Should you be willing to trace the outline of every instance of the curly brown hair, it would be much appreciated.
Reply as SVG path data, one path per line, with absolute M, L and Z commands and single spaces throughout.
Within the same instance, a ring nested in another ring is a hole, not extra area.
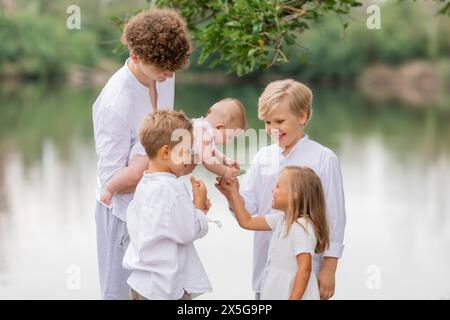
M 182 69 L 187 63 L 192 51 L 189 39 L 189 32 L 183 19 L 175 10 L 167 9 L 151 8 L 141 12 L 128 21 L 124 28 L 122 36 L 122 42 L 129 48 L 130 52 L 134 53 L 145 63 L 149 63 L 164 71 L 176 71 Z

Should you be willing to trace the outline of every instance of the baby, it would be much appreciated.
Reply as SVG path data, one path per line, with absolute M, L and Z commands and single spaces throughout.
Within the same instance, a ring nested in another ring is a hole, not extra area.
M 223 145 L 244 132 L 247 126 L 245 109 L 239 99 L 226 98 L 217 102 L 210 108 L 205 116 L 197 119 L 193 119 L 193 133 L 194 137 L 192 155 L 192 163 L 185 165 L 186 170 L 185 174 L 192 172 L 197 164 L 201 164 L 211 172 L 221 177 L 227 178 L 236 177 L 240 168 L 237 162 L 227 157 L 217 149 L 217 145 Z M 114 175 L 105 185 L 100 195 L 100 201 L 109 206 L 115 193 L 124 193 L 133 192 L 136 185 L 142 177 L 144 172 L 148 167 L 149 161 L 141 144 L 137 142 L 130 152 L 129 165 Z

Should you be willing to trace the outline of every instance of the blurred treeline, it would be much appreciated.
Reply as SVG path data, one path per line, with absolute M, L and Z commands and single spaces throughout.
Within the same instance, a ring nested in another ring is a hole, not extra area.
M 22 0 L 0 0 L 0 76 L 7 77 L 11 76 L 23 78 L 43 78 L 64 77 L 76 66 L 95 71 L 102 68 L 114 67 L 121 63 L 127 55 L 126 49 L 119 47 L 121 30 L 113 21 L 112 17 L 126 17 L 147 4 L 145 0 L 132 0 L 128 1 L 110 0 L 91 1 L 87 0 L 69 1 L 39 0 L 30 1 Z M 450 70 L 448 61 L 450 56 L 450 17 L 437 15 L 437 9 L 434 3 L 426 1 L 396 1 L 390 0 L 381 5 L 381 30 L 369 30 L 366 26 L 366 5 L 355 11 L 350 18 L 348 27 L 344 31 L 343 24 L 336 15 L 326 15 L 322 22 L 299 36 L 297 45 L 289 49 L 290 63 L 276 66 L 264 73 L 300 74 L 303 79 L 317 80 L 328 79 L 335 81 L 352 81 L 373 63 L 383 63 L 389 65 L 396 65 L 413 60 L 426 60 L 443 66 L 445 77 L 450 78 Z M 81 9 L 81 30 L 67 30 L 66 25 L 67 14 L 65 9 L 70 5 L 78 5 Z M 195 50 L 189 69 L 195 72 L 205 72 L 210 71 L 207 64 L 200 66 L 195 63 L 200 50 Z M 224 71 L 224 67 L 219 66 L 215 70 Z

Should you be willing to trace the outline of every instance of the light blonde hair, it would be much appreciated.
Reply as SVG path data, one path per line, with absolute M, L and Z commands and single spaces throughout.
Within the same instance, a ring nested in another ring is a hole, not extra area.
M 284 175 L 289 201 L 288 209 L 286 213 L 286 236 L 289 231 L 293 223 L 298 223 L 297 220 L 302 217 L 306 219 L 307 223 L 311 223 L 314 227 L 317 244 L 315 250 L 316 253 L 321 253 L 325 251 L 329 245 L 329 232 L 326 214 L 326 209 L 324 193 L 320 178 L 317 175 L 312 169 L 306 167 L 288 166 L 281 171 L 287 173 Z M 299 223 L 305 230 L 306 231 L 305 227 Z
M 159 149 L 165 145 L 173 147 L 182 141 L 183 136 L 177 141 L 173 141 L 172 134 L 176 129 L 186 129 L 190 134 L 192 140 L 192 128 L 193 128 L 191 120 L 182 112 L 166 110 L 161 110 L 157 111 L 154 111 L 144 118 L 140 128 L 140 134 L 139 132 L 140 141 L 150 159 L 155 158 Z
M 207 116 L 214 111 L 220 112 L 220 117 L 224 123 L 225 127 L 228 129 L 241 129 L 245 131 L 247 129 L 247 125 L 246 112 L 244 107 L 242 103 L 239 99 L 227 97 L 215 103 L 208 111 L 206 115 Z M 223 106 L 219 108 L 218 104 L 225 102 L 233 102 L 227 105 L 226 109 L 225 111 Z
M 312 105 L 313 95 L 311 90 L 305 85 L 292 79 L 287 79 L 283 80 L 280 80 L 269 83 L 264 90 L 259 99 L 258 108 L 258 116 L 261 120 L 277 106 L 282 103 L 286 103 L 290 111 L 296 116 L 300 116 L 305 112 L 307 116 L 307 123 L 311 117 L 312 113 Z

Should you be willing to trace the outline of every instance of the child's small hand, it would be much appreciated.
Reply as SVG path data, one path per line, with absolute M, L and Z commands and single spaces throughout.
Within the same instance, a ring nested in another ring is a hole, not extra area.
M 107 188 L 103 188 L 103 189 L 100 195 L 100 201 L 109 206 L 111 203 L 113 195 Z
M 192 186 L 192 190 L 194 201 L 194 206 L 198 209 L 202 210 L 206 213 L 209 209 L 210 203 L 209 199 L 207 197 L 207 190 L 205 185 L 203 181 L 195 179 L 195 177 L 191 176 L 190 178 Z
M 227 179 L 235 178 L 237 176 L 239 169 L 235 167 L 231 167 L 227 166 L 225 169 L 225 173 L 223 174 L 222 178 Z
M 205 202 L 205 205 L 203 209 L 201 210 L 204 211 L 206 213 L 208 212 L 211 206 L 211 202 L 209 198 L 207 198 Z
M 239 182 L 237 178 L 233 178 L 227 179 L 228 178 L 217 177 L 216 179 L 216 183 L 215 185 L 218 190 L 228 199 L 232 197 L 232 195 L 237 194 L 239 191 Z
M 231 168 L 234 168 L 238 170 L 240 169 L 240 165 L 234 160 L 229 158 L 225 158 L 225 165 Z

